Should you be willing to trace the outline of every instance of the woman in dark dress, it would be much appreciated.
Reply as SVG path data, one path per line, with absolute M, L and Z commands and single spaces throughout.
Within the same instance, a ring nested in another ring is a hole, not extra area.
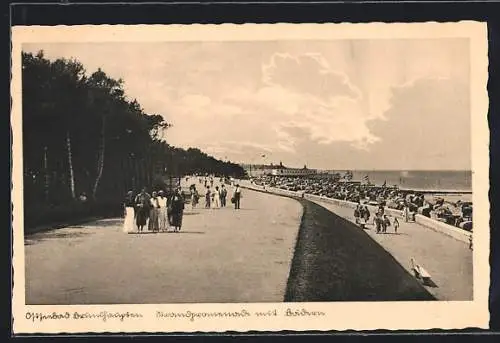
M 145 188 L 137 195 L 135 203 L 136 203 L 136 222 L 139 232 L 142 232 L 145 225 L 149 217 L 150 209 L 151 206 L 150 197 Z
M 171 204 L 172 218 L 172 225 L 174 228 L 174 232 L 179 232 L 182 226 L 183 213 L 184 207 L 184 199 L 180 191 L 180 189 L 176 189 L 176 190 L 171 199 L 170 206 Z

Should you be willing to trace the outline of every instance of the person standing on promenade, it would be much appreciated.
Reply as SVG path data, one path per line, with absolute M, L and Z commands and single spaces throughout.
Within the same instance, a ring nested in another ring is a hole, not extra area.
M 404 221 L 407 222 L 409 221 L 409 209 L 408 205 L 405 200 L 403 211 L 403 213 Z
M 192 185 L 191 192 L 191 206 L 193 210 L 197 205 L 199 200 L 199 195 L 195 185 Z
M 218 186 L 215 186 L 215 189 L 212 194 L 213 202 L 213 208 L 217 209 L 221 207 L 220 197 L 221 197 L 220 193 L 219 188 Z
M 208 186 L 206 186 L 205 201 L 205 208 L 207 208 L 207 209 L 211 207 L 211 194 L 210 187 Z
M 398 217 L 394 217 L 393 225 L 394 227 L 394 231 L 396 234 L 399 227 L 399 222 L 397 218 Z
M 180 189 L 178 187 L 172 197 L 171 203 L 172 213 L 172 225 L 174 228 L 174 232 L 178 232 L 181 230 L 182 224 L 183 215 L 184 207 L 184 198 L 181 193 Z
M 150 207 L 151 204 L 150 199 L 150 195 L 146 192 L 146 188 L 143 188 L 141 192 L 137 196 L 135 200 L 137 210 L 136 215 L 136 222 L 139 232 L 143 232 L 143 229 L 149 217 Z
M 383 221 L 382 219 L 382 232 L 385 233 L 387 232 L 387 227 L 391 226 L 389 218 L 384 214 L 382 217 Z
M 233 197 L 234 201 L 235 209 L 240 209 L 241 191 L 239 184 L 236 184 L 236 186 Z
M 375 215 L 374 219 L 374 223 L 376 227 L 376 233 L 379 233 L 383 231 L 383 219 L 379 211 Z
M 360 215 L 360 205 L 358 204 L 354 210 L 354 214 L 355 222 L 358 226 L 360 223 L 360 219 L 359 221 Z
M 163 232 L 167 230 L 168 228 L 168 216 L 167 203 L 167 199 L 164 195 L 164 193 L 161 189 L 158 193 L 158 197 L 157 201 L 159 205 L 158 212 L 158 218 L 159 230 Z
M 365 221 L 365 224 L 368 224 L 370 216 L 371 216 L 370 212 L 367 206 L 365 205 L 363 208 L 363 217 Z
M 129 191 L 125 199 L 124 203 L 125 217 L 123 230 L 126 234 L 127 233 L 135 231 L 135 225 L 134 223 L 135 219 L 134 196 L 133 191 Z
M 148 230 L 154 232 L 158 232 L 159 230 L 159 208 L 160 206 L 158 200 L 157 193 L 153 190 L 152 196 L 150 200 L 151 205 L 150 208 L 149 221 L 148 226 Z
M 384 215 L 384 206 L 381 204 L 379 204 L 378 211 L 381 215 Z
M 227 190 L 226 189 L 224 185 L 222 184 L 220 192 L 221 207 L 225 207 L 226 205 Z

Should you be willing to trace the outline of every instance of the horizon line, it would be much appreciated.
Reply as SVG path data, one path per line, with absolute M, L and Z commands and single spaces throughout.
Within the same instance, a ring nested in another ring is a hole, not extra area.
M 399 169 L 392 168 L 388 169 L 378 168 L 367 169 L 359 168 L 336 168 L 332 169 L 324 168 L 317 168 L 307 167 L 307 169 L 322 171 L 360 171 L 367 172 L 374 171 L 372 172 L 385 171 L 399 171 L 397 172 L 404 171 L 465 171 L 472 172 L 472 169 L 462 168 L 464 169 L 459 169 L 455 168 L 451 169 L 428 169 L 424 168 L 414 169 L 403 168 Z M 244 165 L 247 166 L 270 166 L 270 164 L 263 164 L 239 162 L 240 167 Z M 294 169 L 303 169 L 303 167 L 298 167 L 288 166 L 285 164 L 283 164 L 284 167 Z M 273 166 L 277 166 L 280 164 L 273 164 Z

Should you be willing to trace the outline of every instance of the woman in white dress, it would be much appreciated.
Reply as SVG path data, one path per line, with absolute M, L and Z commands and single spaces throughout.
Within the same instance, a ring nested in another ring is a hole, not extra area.
M 212 194 L 212 198 L 213 208 L 218 209 L 221 207 L 220 200 L 220 193 L 218 185 L 217 187 L 216 185 L 215 189 Z
M 160 190 L 157 195 L 159 195 L 157 199 L 159 207 L 158 212 L 158 214 L 159 230 L 163 232 L 163 231 L 167 231 L 169 225 L 167 207 L 167 199 L 164 195 L 164 192 Z
M 132 191 L 128 191 L 124 204 L 125 212 L 125 217 L 123 229 L 123 232 L 127 233 L 136 231 L 135 220 L 134 195 Z

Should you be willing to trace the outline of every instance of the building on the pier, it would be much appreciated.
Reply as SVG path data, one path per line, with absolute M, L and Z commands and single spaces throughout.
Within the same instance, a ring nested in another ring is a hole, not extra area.
M 298 176 L 310 176 L 315 175 L 317 174 L 317 170 L 313 169 L 309 169 L 305 164 L 303 168 L 290 168 L 283 166 L 282 162 L 280 162 L 280 164 L 271 170 L 271 175 L 276 176 L 285 176 L 289 177 Z

